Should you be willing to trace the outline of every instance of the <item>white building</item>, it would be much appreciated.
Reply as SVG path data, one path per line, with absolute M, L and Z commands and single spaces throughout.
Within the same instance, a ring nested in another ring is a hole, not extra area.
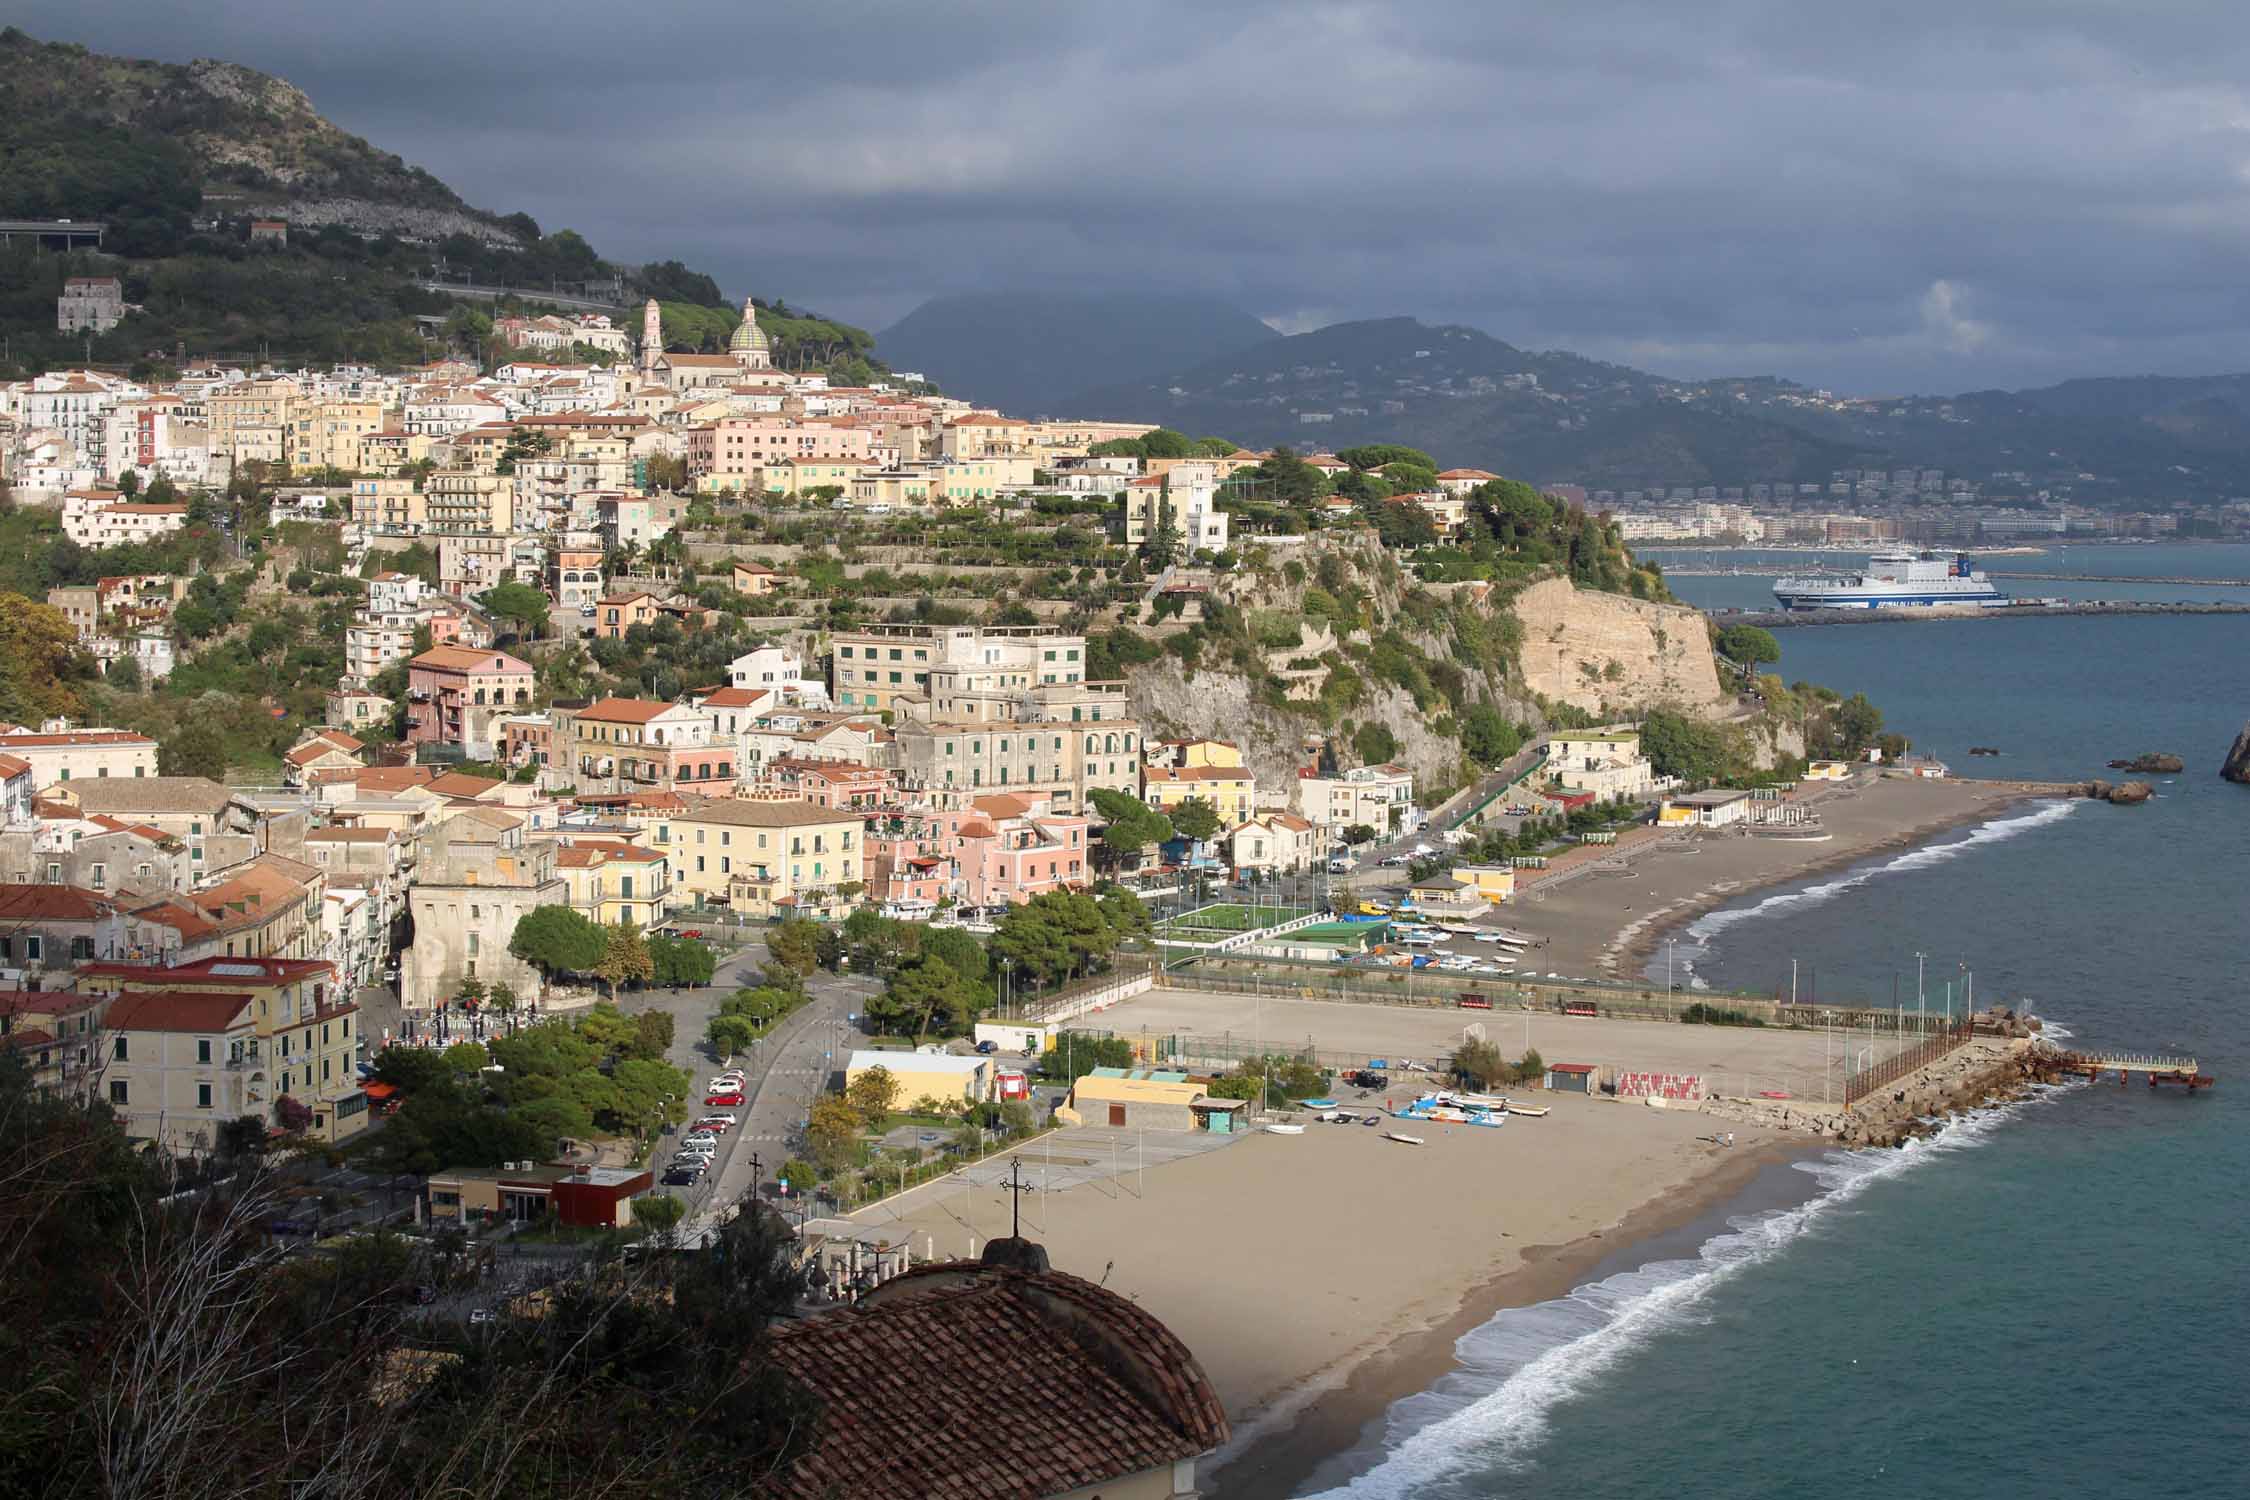
M 828 701 L 828 688 L 824 682 L 806 676 L 802 657 L 784 647 L 770 646 L 755 649 L 729 663 L 729 683 L 731 687 L 772 691 L 798 706 L 822 706 Z
M 1602 800 L 1645 796 L 1671 784 L 1657 777 L 1652 764 L 1641 754 L 1637 730 L 1579 731 L 1550 738 L 1545 770 L 1566 790 L 1592 793 Z
M 1309 771 L 1300 771 L 1296 786 L 1297 812 L 1336 835 L 1357 824 L 1374 828 L 1380 836 L 1410 831 L 1414 817 L 1412 773 L 1402 766 L 1387 764 L 1349 769 L 1333 777 L 1323 777 Z

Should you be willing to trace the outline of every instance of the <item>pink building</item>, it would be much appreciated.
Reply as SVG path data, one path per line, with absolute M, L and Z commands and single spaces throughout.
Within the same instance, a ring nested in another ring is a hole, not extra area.
M 975 798 L 966 809 L 935 815 L 948 832 L 947 842 L 955 866 L 959 900 L 974 906 L 1021 903 L 1047 891 L 1084 886 L 1089 878 L 1089 819 L 1079 816 L 1054 814 L 1046 797 L 1001 794 Z
M 864 428 L 819 423 L 806 424 L 770 419 L 728 418 L 690 429 L 687 435 L 687 462 L 690 475 L 699 490 L 746 490 L 756 487 L 762 467 L 789 461 L 868 460 L 871 434 Z
M 954 894 L 954 865 L 945 848 L 949 841 L 932 820 L 921 815 L 901 818 L 870 819 L 863 843 L 863 867 L 871 901 L 880 904 L 912 902 L 934 905 Z
M 498 753 L 493 721 L 505 715 L 530 708 L 536 677 L 531 664 L 502 652 L 446 644 L 423 652 L 409 660 L 406 740 L 410 743 L 460 744 L 472 758 L 491 759 Z
M 799 796 L 816 807 L 874 812 L 894 807 L 898 802 L 895 774 L 851 761 L 784 756 L 763 763 L 759 779 L 761 793 L 769 789 Z

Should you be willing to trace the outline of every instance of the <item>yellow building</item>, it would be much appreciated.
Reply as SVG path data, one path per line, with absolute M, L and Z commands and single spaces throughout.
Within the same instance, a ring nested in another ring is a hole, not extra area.
M 618 843 L 603 842 L 568 845 L 557 850 L 556 869 L 565 881 L 570 906 L 592 921 L 612 926 L 630 921 L 644 929 L 663 921 L 671 890 L 668 861 L 664 852 Z
M 1248 1101 L 1211 1099 L 1202 1085 L 1181 1071 L 1100 1067 L 1076 1080 L 1067 1104 L 1056 1113 L 1065 1123 L 1081 1123 L 1122 1128 L 1233 1133 L 1253 1112 Z
M 737 876 L 749 877 L 765 905 L 863 883 L 862 848 L 863 816 L 857 812 L 817 807 L 808 802 L 682 796 L 682 808 L 657 819 L 656 846 L 669 851 L 675 904 L 726 904 L 734 900 Z
M 246 1113 L 281 1126 L 289 1123 L 285 1099 L 307 1111 L 302 1133 L 313 1139 L 337 1143 L 358 1133 L 367 1124 L 366 1103 L 355 1068 L 359 1011 L 334 985 L 334 966 L 326 961 L 236 957 L 161 968 L 110 962 L 82 966 L 77 973 L 81 993 L 116 995 L 105 1022 L 109 1040 L 102 1092 L 136 1136 L 175 1150 L 197 1149 L 195 1135 Z
M 295 382 L 286 378 L 244 382 L 212 391 L 204 401 L 210 433 L 211 453 L 232 455 L 239 463 L 245 456 L 237 445 L 244 430 L 273 434 L 276 442 L 287 429 L 300 391 Z M 259 438 L 258 443 L 262 448 L 267 440 Z
M 429 527 L 439 530 L 507 534 L 515 530 L 514 489 L 511 477 L 449 470 L 430 473 L 424 488 L 424 499 Z
M 331 468 L 355 472 L 360 466 L 364 439 L 382 431 L 384 411 L 380 403 L 371 401 L 331 401 L 314 404 L 297 402 L 290 411 L 288 423 L 289 463 L 297 469 Z
M 1500 865 L 1465 865 L 1454 867 L 1450 873 L 1453 880 L 1490 904 L 1498 905 L 1513 898 L 1517 873 L 1513 867 Z
M 994 1068 L 990 1057 L 861 1050 L 852 1052 L 846 1071 L 847 1090 L 853 1081 L 880 1067 L 897 1083 L 896 1107 L 905 1109 L 926 1098 L 942 1103 L 980 1103 L 992 1097 Z
M 1215 739 L 1164 740 L 1149 749 L 1152 763 L 1177 769 L 1190 768 L 1243 768 L 1244 762 L 1241 749 L 1236 743 Z
M 372 431 L 362 436 L 357 467 L 362 474 L 393 476 L 408 465 L 430 458 L 431 440 L 429 435 L 394 429 Z
M 1820 760 L 1809 763 L 1802 779 L 1809 781 L 1848 781 L 1852 774 L 1852 768 L 1848 762 L 1833 760 Z
M 426 526 L 428 517 L 425 497 L 416 482 L 407 478 L 363 478 L 353 482 L 351 498 L 351 520 L 357 526 L 397 533 L 418 533 Z
M 1231 829 L 1251 820 L 1255 806 L 1255 781 L 1252 772 L 1242 767 L 1192 766 L 1178 769 L 1149 767 L 1144 773 L 1143 800 L 1152 807 L 1168 813 L 1187 801 L 1199 799 L 1209 804 L 1219 816 L 1222 827 Z
M 794 497 L 826 486 L 848 494 L 854 481 L 871 467 L 869 460 L 848 458 L 793 459 L 762 465 L 758 471 L 760 487 L 771 493 Z
M 942 477 L 943 495 L 950 504 L 965 504 L 993 500 L 998 494 L 1029 488 L 1033 482 L 1040 461 L 1029 455 L 988 454 L 973 458 L 952 459 L 946 462 Z

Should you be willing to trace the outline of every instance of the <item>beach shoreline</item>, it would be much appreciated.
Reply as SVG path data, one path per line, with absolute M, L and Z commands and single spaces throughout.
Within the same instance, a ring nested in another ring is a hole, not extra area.
M 1743 1193 L 1767 1168 L 1817 1154 L 1822 1147 L 1797 1140 L 1770 1137 L 1749 1145 L 1692 1184 L 1638 1204 L 1616 1221 L 1564 1243 L 1528 1246 L 1470 1288 L 1452 1310 L 1320 1372 L 1304 1388 L 1236 1417 L 1234 1437 L 1213 1461 L 1209 1491 L 1225 1500 L 1288 1500 L 1326 1463 L 1352 1450 L 1396 1402 L 1430 1389 L 1456 1366 L 1459 1339 L 1504 1311 L 1561 1298 L 1589 1280 L 1596 1267 L 1611 1259 L 1631 1260 L 1633 1252 L 1724 1208 Z
M 1947 833 L 1985 823 L 2024 803 L 2058 799 L 2053 792 L 1991 784 L 1992 789 L 1981 792 L 1981 800 L 1932 821 L 1901 829 L 1889 836 L 1827 849 L 1802 861 L 1732 885 L 1728 890 L 1699 891 L 1620 929 L 1603 951 L 1600 964 L 1604 971 L 1622 978 L 1637 978 L 1668 937 L 1674 937 L 1702 917 L 1745 898 L 1848 869 L 1877 856 L 1902 852 L 1935 843 Z M 1975 782 L 1963 781 L 1955 784 L 1974 787 Z
M 1600 868 L 1555 885 L 1531 881 L 1511 906 L 1509 925 L 1530 934 L 1537 944 L 1524 960 L 1527 968 L 1568 978 L 1614 978 L 1640 983 L 1642 968 L 1679 929 L 1715 910 L 1764 892 L 1842 870 L 1871 858 L 1927 845 L 1956 830 L 1997 819 L 2029 802 L 2058 799 L 2053 787 L 1969 778 L 1929 779 L 1863 772 L 1850 783 L 1816 791 L 1802 800 L 1817 813 L 1819 842 L 1728 830 L 1702 830 L 1686 845 L 1656 839 L 1618 850 Z

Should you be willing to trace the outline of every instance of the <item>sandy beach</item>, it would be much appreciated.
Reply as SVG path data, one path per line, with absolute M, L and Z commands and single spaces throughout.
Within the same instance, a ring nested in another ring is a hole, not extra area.
M 1508 924 L 1546 941 L 1526 966 L 1570 976 L 1636 978 L 1666 936 L 1695 918 L 1763 887 L 1807 879 L 1881 853 L 1931 842 L 1949 830 L 2003 816 L 2037 795 L 2007 783 L 1863 774 L 1804 800 L 1819 813 L 1823 842 L 1801 842 L 1723 830 L 1705 831 L 1683 846 L 1649 843 L 1621 853 L 1630 868 L 1592 872 L 1544 890 L 1533 884 L 1507 912 Z
M 1026 1182 L 1051 1182 L 1054 1162 L 1124 1162 L 1124 1172 L 1023 1196 L 1023 1233 L 1046 1246 L 1056 1266 L 1124 1292 L 1164 1320 L 1196 1353 L 1234 1420 L 1235 1435 L 1205 1486 L 1229 1497 L 1286 1497 L 1331 1456 L 1352 1446 L 1394 1400 L 1427 1388 L 1451 1368 L 1456 1339 L 1500 1310 L 1561 1296 L 1619 1250 L 1687 1224 L 1732 1200 L 1766 1164 L 1804 1152 L 1807 1143 L 1700 1113 L 1541 1093 L 1552 1113 L 1495 1130 L 1390 1123 L 1424 1137 L 1420 1147 L 1386 1141 L 1383 1129 L 1312 1123 L 1301 1137 L 1254 1133 L 1229 1143 L 1166 1151 L 1163 1163 L 1132 1171 L 1136 1133 L 1082 1127 L 1021 1151 Z M 1722 831 L 1633 851 L 1628 870 L 1593 870 L 1507 908 L 1507 923 L 1546 941 L 1526 966 L 1567 975 L 1635 975 L 1664 936 L 1701 913 L 1743 896 L 2007 814 L 2029 794 L 2013 785 L 1866 776 L 1816 797 L 1823 842 L 1780 841 Z M 1700 1072 L 1738 1092 L 1774 1085 L 1817 1098 L 1834 1063 L 1819 1034 L 1511 1014 L 1484 1019 L 1502 1046 L 1620 1066 Z M 1327 1051 L 1441 1058 L 1462 1031 L 1459 1012 L 1168 989 L 1113 1006 L 1099 1023 L 1119 1031 L 1265 1036 L 1268 1045 L 1309 1043 Z M 917 1254 L 967 1255 L 1009 1227 L 1012 1195 L 999 1185 L 1005 1166 L 988 1163 L 975 1173 L 920 1189 L 857 1215 L 861 1224 L 911 1237 Z
M 1164 1320 L 1196 1353 L 1235 1422 L 1224 1494 L 1281 1494 L 1386 1405 L 1441 1374 L 1458 1333 L 1501 1308 L 1561 1295 L 1624 1234 L 1654 1232 L 1703 1212 L 1746 1182 L 1779 1139 L 1737 1126 L 1732 1150 L 1710 1139 L 1721 1125 L 1699 1114 L 1573 1097 L 1541 1096 L 1554 1112 L 1495 1130 L 1392 1122 L 1424 1138 L 1419 1148 L 1386 1140 L 1382 1129 L 1312 1123 L 1301 1137 L 1253 1133 L 1221 1147 L 1066 1191 L 1025 1194 L 1023 1233 L 1045 1245 L 1057 1267 L 1121 1290 Z M 1009 1228 L 1009 1193 L 997 1186 L 952 1179 L 862 1212 L 858 1222 L 911 1234 L 918 1254 L 963 1255 Z M 1053 1151 L 1107 1157 L 1109 1137 L 1130 1166 L 1134 1132 L 1086 1128 L 1058 1137 Z M 1021 1152 L 1027 1181 L 1039 1180 L 1042 1145 Z

